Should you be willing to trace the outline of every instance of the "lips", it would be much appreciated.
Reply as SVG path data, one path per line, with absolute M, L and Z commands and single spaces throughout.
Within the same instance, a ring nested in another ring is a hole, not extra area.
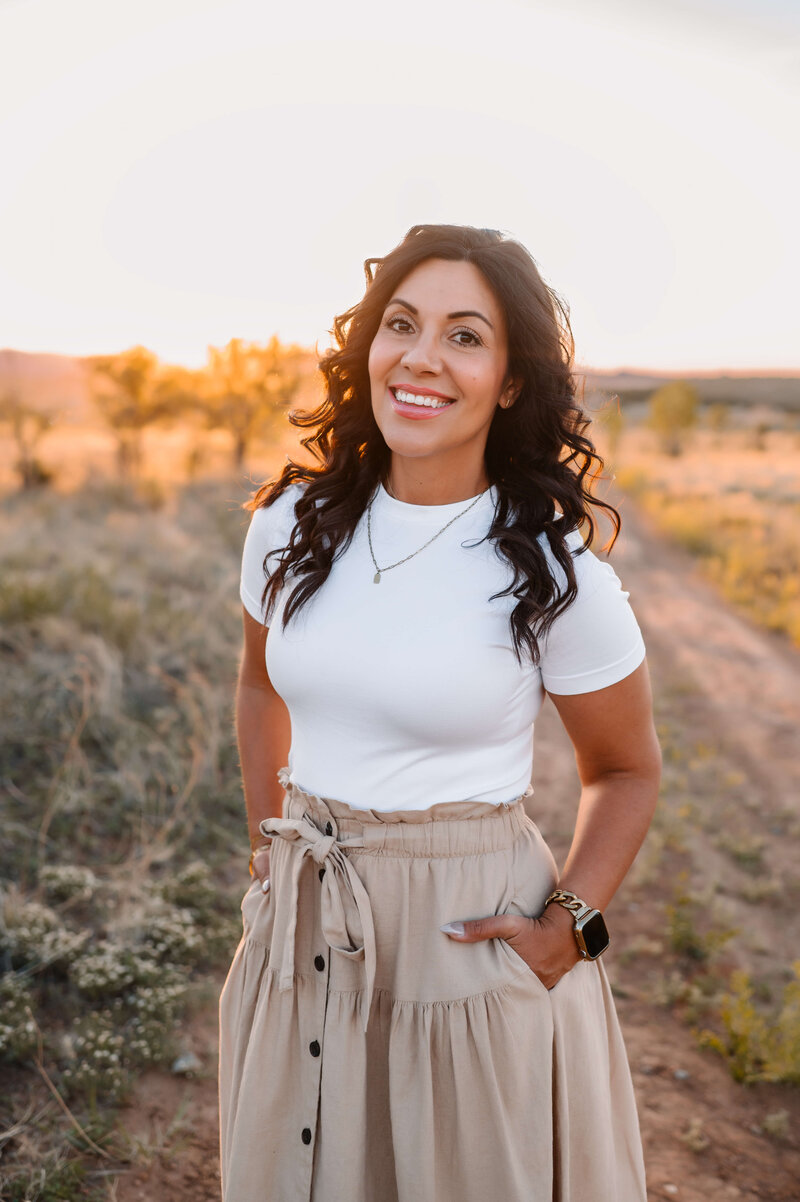
M 455 403 L 453 399 L 445 397 L 437 393 L 396 386 L 389 389 L 392 400 L 392 407 L 395 412 L 404 417 L 414 420 L 420 420 L 430 419 L 440 415 L 450 408 Z

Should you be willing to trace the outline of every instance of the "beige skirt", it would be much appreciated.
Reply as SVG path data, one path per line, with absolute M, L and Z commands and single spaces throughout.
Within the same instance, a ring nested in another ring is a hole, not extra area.
M 222 1187 L 227 1202 L 646 1202 L 641 1145 L 630 1072 L 603 963 L 581 962 L 549 992 L 511 946 L 500 938 L 469 944 L 453 941 L 438 928 L 447 921 L 504 913 L 538 915 L 557 878 L 553 857 L 522 804 L 443 803 L 422 811 L 374 811 L 310 795 L 290 783 L 283 768 L 283 817 L 266 820 L 261 829 L 273 838 L 270 859 L 271 890 L 265 895 L 256 880 L 242 899 L 243 933 L 220 998 L 220 1102 Z

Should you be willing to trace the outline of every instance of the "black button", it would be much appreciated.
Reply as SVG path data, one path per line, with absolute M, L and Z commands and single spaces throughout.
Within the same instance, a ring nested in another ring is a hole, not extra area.
M 308 1145 L 311 1141 L 312 1137 L 312 1133 L 310 1128 L 307 1127 L 303 1129 L 301 1137 L 304 1144 Z
M 329 820 L 326 824 L 325 832 L 327 836 L 331 836 L 333 833 L 332 825 Z
M 325 874 L 325 869 L 324 867 L 319 869 L 319 879 L 321 882 Z
M 316 955 L 314 962 L 315 968 L 319 971 L 323 971 L 325 967 L 325 961 L 322 955 Z
M 309 1044 L 309 1050 L 312 1056 L 319 1056 L 321 1051 L 319 1042 L 315 1040 Z

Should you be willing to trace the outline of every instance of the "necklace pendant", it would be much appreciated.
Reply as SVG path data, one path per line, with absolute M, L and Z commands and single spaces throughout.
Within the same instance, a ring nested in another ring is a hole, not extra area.
M 373 584 L 379 584 L 381 580 L 381 573 L 379 569 L 375 575 L 373 579 Z

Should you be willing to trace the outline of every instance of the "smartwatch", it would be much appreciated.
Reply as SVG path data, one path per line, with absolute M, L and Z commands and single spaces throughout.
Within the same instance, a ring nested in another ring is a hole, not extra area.
M 583 959 L 597 960 L 609 946 L 610 938 L 602 913 L 590 906 L 573 893 L 563 890 L 557 889 L 546 898 L 545 907 L 553 902 L 561 905 L 574 915 L 574 933 L 579 952 Z

